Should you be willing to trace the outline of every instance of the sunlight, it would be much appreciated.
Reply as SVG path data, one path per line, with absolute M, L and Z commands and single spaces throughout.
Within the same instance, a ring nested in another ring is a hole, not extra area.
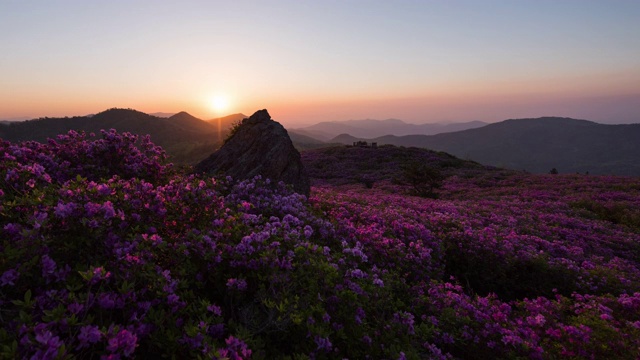
M 227 97 L 223 95 L 217 95 L 213 97 L 212 98 L 210 104 L 212 110 L 219 114 L 223 114 L 224 113 L 228 110 L 229 106 L 229 101 Z

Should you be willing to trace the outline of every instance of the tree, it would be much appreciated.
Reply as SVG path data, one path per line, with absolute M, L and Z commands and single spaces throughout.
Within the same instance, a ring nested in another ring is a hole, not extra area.
M 549 174 L 557 175 L 558 173 L 558 171 L 555 167 L 553 168 L 549 171 Z
M 413 194 L 422 197 L 437 198 L 437 195 L 434 190 L 442 186 L 443 175 L 436 169 L 415 161 L 407 164 L 402 167 L 403 173 L 403 182 L 411 186 Z
M 358 176 L 356 180 L 360 183 L 364 184 L 367 189 L 372 189 L 375 182 L 375 180 L 368 174 L 363 174 L 365 175 Z

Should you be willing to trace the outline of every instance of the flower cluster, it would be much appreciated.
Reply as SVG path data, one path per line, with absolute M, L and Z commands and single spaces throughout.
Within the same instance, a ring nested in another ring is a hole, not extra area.
M 356 184 L 314 186 L 310 200 L 283 185 L 259 178 L 244 181 L 176 173 L 164 164 L 163 152 L 146 139 L 138 146 L 136 136 L 111 131 L 96 140 L 73 132 L 45 145 L 30 142 L 20 144 L 0 143 L 0 300 L 0 358 L 158 358 L 163 357 L 232 359 L 263 358 L 438 359 L 461 358 L 638 358 L 640 354 L 640 234 L 637 221 L 640 193 L 636 179 L 619 177 L 535 176 L 484 169 L 480 165 L 464 170 L 452 159 L 438 200 L 404 196 L 392 182 L 393 166 L 372 190 Z
M 60 183 L 80 177 L 96 180 L 118 176 L 125 179 L 136 178 L 152 181 L 163 179 L 169 172 L 171 165 L 165 163 L 166 155 L 163 149 L 153 144 L 148 135 L 142 137 L 128 133 L 118 133 L 112 128 L 110 131 L 101 130 L 102 139 L 97 139 L 94 133 L 88 135 L 71 130 L 66 135 L 58 135 L 56 139 L 51 139 L 45 144 L 31 141 L 18 144 L 12 144 L 0 139 L 0 152 L 2 156 L 2 165 L 0 171 L 6 172 L 3 179 L 10 190 L 17 191 L 30 191 L 36 186 L 54 182 Z
M 358 252 L 388 274 L 401 274 L 400 283 L 413 303 L 408 309 L 395 315 L 396 324 L 404 324 L 407 331 L 424 332 L 418 338 L 428 355 L 447 354 L 461 358 L 486 358 L 523 356 L 533 358 L 566 357 L 584 358 L 616 356 L 622 358 L 638 357 L 638 315 L 631 312 L 640 297 L 640 235 L 638 231 L 637 210 L 640 206 L 640 188 L 635 178 L 574 176 L 537 176 L 513 173 L 506 176 L 489 173 L 482 176 L 452 176 L 446 181 L 438 201 L 399 195 L 388 191 L 392 184 L 369 190 L 357 185 L 315 187 L 312 202 L 340 225 L 335 228 L 340 237 L 358 245 Z M 399 286 L 398 280 L 386 277 L 385 286 Z M 421 256 L 417 249 L 427 249 L 429 256 Z

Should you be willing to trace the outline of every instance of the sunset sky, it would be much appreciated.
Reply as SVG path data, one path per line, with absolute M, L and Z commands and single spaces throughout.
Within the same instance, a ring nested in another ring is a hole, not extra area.
M 293 127 L 331 120 L 398 118 L 413 123 L 481 120 L 490 122 L 513 118 L 558 115 L 611 123 L 640 122 L 640 0 L 576 0 L 358 1 L 354 0 L 272 1 L 60 1 L 0 0 L 0 119 L 48 116 L 86 115 L 115 107 L 132 108 L 149 113 L 185 111 L 204 119 L 240 112 L 249 115 L 258 109 L 267 108 L 274 119 Z

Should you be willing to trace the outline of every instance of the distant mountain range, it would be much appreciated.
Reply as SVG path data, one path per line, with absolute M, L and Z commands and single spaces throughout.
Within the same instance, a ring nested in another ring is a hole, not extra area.
M 560 173 L 580 173 L 640 176 L 640 124 L 616 125 L 606 125 L 584 120 L 566 118 L 544 117 L 533 119 L 512 119 L 474 129 L 428 136 L 422 135 L 394 136 L 390 135 L 369 139 L 365 139 L 345 134 L 335 137 L 330 141 L 349 144 L 360 140 L 400 146 L 422 147 L 446 152 L 461 158 L 473 160 L 483 164 L 545 174 L 555 167 Z
M 458 131 L 481 127 L 487 125 L 487 123 L 476 121 L 456 123 L 440 123 L 412 124 L 396 119 L 379 120 L 369 119 L 363 120 L 354 120 L 340 121 L 322 122 L 308 127 L 293 129 L 296 133 L 303 134 L 324 141 L 328 141 L 341 134 L 349 134 L 355 137 L 368 138 L 373 138 L 388 135 L 404 136 L 405 135 L 432 135 L 442 133 Z
M 84 116 L 57 118 L 42 118 L 18 122 L 10 121 L 2 121 L 0 128 L 0 138 L 13 142 L 32 140 L 42 142 L 72 130 L 98 134 L 101 129 L 109 129 L 113 128 L 120 132 L 129 132 L 142 135 L 149 134 L 154 143 L 163 147 L 170 156 L 172 161 L 178 164 L 195 164 L 208 156 L 220 146 L 233 124 L 247 117 L 243 114 L 234 114 L 223 117 L 206 120 L 199 119 L 185 112 L 180 112 L 175 114 L 157 113 L 164 116 L 156 116 L 130 109 L 113 108 L 100 113 Z M 324 142 L 290 131 L 290 136 L 296 147 L 300 150 L 327 146 Z
M 606 125 L 584 120 L 550 117 L 533 119 L 512 119 L 487 125 L 480 122 L 449 124 L 408 124 L 398 120 L 355 120 L 339 122 L 326 122 L 300 129 L 288 129 L 288 133 L 296 147 L 301 151 L 341 144 L 351 145 L 356 141 L 376 142 L 380 145 L 387 144 L 399 146 L 425 148 L 449 153 L 463 159 L 473 160 L 481 164 L 545 174 L 555 167 L 560 173 L 581 173 L 640 176 L 640 124 Z M 233 124 L 246 117 L 242 113 L 209 120 L 201 120 L 185 112 L 175 113 L 168 117 L 158 117 L 130 109 L 110 109 L 97 114 L 79 117 L 43 118 L 19 122 L 2 122 L 0 126 L 0 138 L 14 142 L 29 140 L 43 141 L 72 130 L 98 133 L 100 129 L 113 129 L 144 135 L 149 133 L 153 142 L 163 147 L 171 157 L 171 161 L 180 164 L 194 164 L 205 158 L 219 147 Z M 413 128 L 422 131 L 442 131 L 434 135 L 415 134 L 407 135 L 392 135 L 405 132 Z M 339 129 L 351 131 L 329 138 L 330 133 Z M 384 136 L 357 136 L 353 134 L 379 134 L 388 131 Z M 465 129 L 460 131 L 452 131 L 457 128 Z
M 151 113 L 148 115 L 164 118 L 168 118 L 174 115 L 175 115 L 175 113 L 157 112 L 153 113 Z

